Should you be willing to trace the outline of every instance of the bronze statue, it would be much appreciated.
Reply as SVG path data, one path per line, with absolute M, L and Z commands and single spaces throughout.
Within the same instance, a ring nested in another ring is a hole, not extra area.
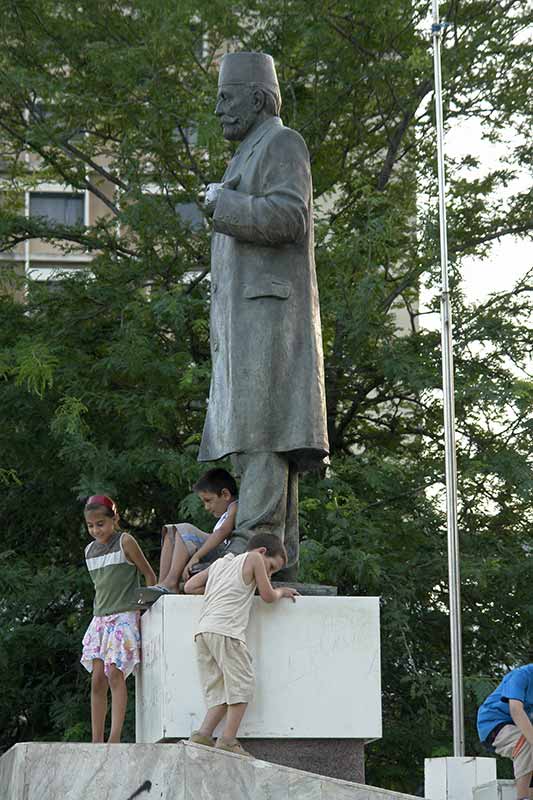
M 231 454 L 236 474 L 240 476 L 239 505 L 235 531 L 229 549 L 235 553 L 244 552 L 248 538 L 259 530 L 273 532 L 284 541 L 289 557 L 284 579 L 296 578 L 299 549 L 298 522 L 298 473 L 321 465 L 328 451 L 320 314 L 314 259 L 312 183 L 308 150 L 300 134 L 284 126 L 279 116 L 281 98 L 273 59 L 267 54 L 243 52 L 225 55 L 221 62 L 216 110 L 226 140 L 241 142 L 220 183 L 208 186 L 205 206 L 213 222 L 211 261 L 211 339 L 212 371 L 209 403 L 198 460 L 213 461 Z

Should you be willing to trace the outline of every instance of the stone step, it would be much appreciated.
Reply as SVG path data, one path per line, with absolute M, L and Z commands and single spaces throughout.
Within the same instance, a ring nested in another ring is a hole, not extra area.
M 102 745 L 63 743 L 19 743 L 0 758 L 0 800 L 249 800 L 420 800 L 409 795 L 325 777 L 185 742 L 174 744 L 128 744 Z

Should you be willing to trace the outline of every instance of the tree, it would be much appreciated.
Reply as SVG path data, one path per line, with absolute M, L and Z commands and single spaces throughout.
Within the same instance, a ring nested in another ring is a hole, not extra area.
M 368 778 L 379 785 L 413 792 L 420 780 L 424 756 L 449 752 L 451 736 L 445 520 L 442 507 L 443 459 L 439 337 L 419 324 L 420 280 L 435 286 L 438 279 L 432 68 L 426 2 L 390 0 L 386 9 L 356 0 L 300 0 L 224 3 L 104 0 L 4 2 L 0 78 L 0 142 L 6 169 L 0 236 L 2 250 L 36 237 L 94 253 L 90 272 L 65 275 L 57 293 L 31 283 L 24 306 L 7 293 L 1 300 L 0 350 L 2 522 L 1 582 L 7 591 L 2 606 L 0 674 L 7 693 L 0 712 L 3 748 L 20 738 L 81 738 L 87 734 L 86 679 L 76 668 L 80 636 L 90 615 L 90 592 L 83 570 L 79 496 L 104 489 L 116 496 L 126 522 L 155 560 L 161 523 L 178 513 L 201 523 L 201 512 L 190 493 L 209 380 L 208 305 L 209 230 L 187 228 L 176 212 L 177 203 L 195 202 L 207 182 L 219 178 L 228 155 L 212 112 L 216 86 L 215 58 L 225 44 L 271 52 L 279 67 L 285 123 L 303 132 L 310 148 L 317 204 L 317 253 L 325 350 L 331 466 L 325 475 L 306 478 L 301 505 L 304 577 L 338 584 L 342 594 L 379 594 L 382 598 L 384 739 L 369 748 Z M 507 165 L 479 178 L 476 161 L 449 165 L 449 220 L 456 347 L 459 481 L 468 752 L 476 752 L 474 706 L 505 668 L 529 658 L 528 540 L 533 486 L 531 474 L 531 272 L 512 291 L 477 305 L 467 304 L 461 289 L 461 262 L 467 254 L 490 258 L 490 242 L 507 235 L 532 236 L 532 194 L 515 190 L 515 175 L 528 164 L 531 111 L 527 104 L 532 7 L 513 0 L 450 0 L 440 14 L 454 24 L 444 32 L 443 68 L 448 126 L 471 116 L 481 119 L 485 135 L 493 140 L 517 132 Z M 21 191 L 51 178 L 91 192 L 108 210 L 92 227 L 58 225 L 22 214 Z M 39 158 L 37 170 L 21 156 L 28 151 Z M 400 312 L 408 319 L 408 329 L 397 335 Z

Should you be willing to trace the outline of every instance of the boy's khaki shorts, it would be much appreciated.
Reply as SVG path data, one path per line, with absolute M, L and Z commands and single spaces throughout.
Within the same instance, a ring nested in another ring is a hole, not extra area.
M 510 724 L 504 726 L 498 733 L 493 742 L 493 746 L 497 754 L 512 759 L 515 778 L 519 778 L 533 770 L 533 749 L 516 725 Z
M 200 633 L 195 637 L 198 667 L 206 702 L 208 708 L 223 704 L 248 703 L 253 696 L 255 682 L 251 656 L 245 643 L 239 640 L 215 633 Z

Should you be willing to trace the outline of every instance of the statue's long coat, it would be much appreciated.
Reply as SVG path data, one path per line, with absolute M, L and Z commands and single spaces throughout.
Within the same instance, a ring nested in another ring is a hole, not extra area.
M 321 330 L 314 257 L 311 172 L 307 148 L 300 134 L 283 126 L 279 117 L 271 117 L 247 136 L 228 166 L 223 182 L 240 177 L 235 189 L 223 188 L 216 205 L 211 260 L 211 340 L 212 372 L 209 402 L 199 457 L 200 461 L 215 460 L 235 452 L 290 452 L 302 469 L 319 461 L 328 453 Z

